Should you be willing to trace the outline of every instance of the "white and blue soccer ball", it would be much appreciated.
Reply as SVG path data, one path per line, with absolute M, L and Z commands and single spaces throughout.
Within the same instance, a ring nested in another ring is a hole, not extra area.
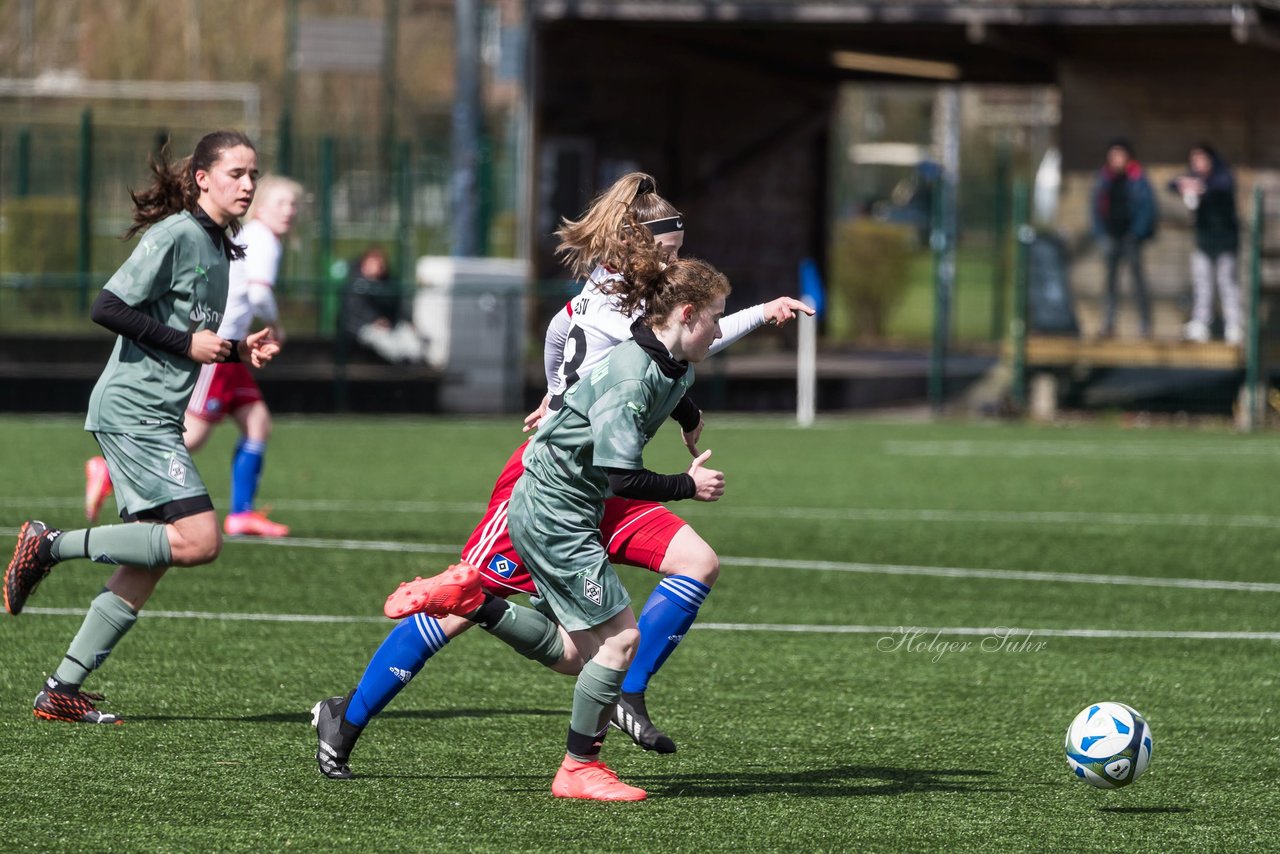
M 1109 789 L 1124 787 L 1134 782 L 1144 773 L 1151 759 L 1153 741 L 1150 729 L 1142 715 L 1130 706 L 1116 702 L 1098 702 L 1088 706 L 1075 717 L 1066 733 L 1065 748 L 1067 763 L 1076 778 L 1098 788 Z

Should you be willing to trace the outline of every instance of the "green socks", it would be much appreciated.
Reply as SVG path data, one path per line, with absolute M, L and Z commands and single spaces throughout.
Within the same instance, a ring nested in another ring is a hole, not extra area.
M 138 613 L 114 593 L 104 589 L 92 602 L 79 631 L 73 640 L 63 660 L 53 675 L 56 679 L 65 685 L 80 686 L 91 671 L 100 667 L 114 647 L 138 619 Z M 162 527 L 149 525 L 145 527 Z
M 522 655 L 549 667 L 557 663 L 563 655 L 564 649 L 557 625 L 541 613 L 531 608 L 513 604 L 501 598 L 489 595 L 481 607 L 467 617 L 497 638 L 510 646 Z
M 592 660 L 584 665 L 575 685 L 567 746 L 567 754 L 578 761 L 589 762 L 597 759 L 605 730 L 619 697 L 627 670 L 615 670 L 599 664 Z
M 78 558 L 88 558 L 98 563 L 118 564 L 144 568 L 168 567 L 172 561 L 172 554 L 165 525 L 145 523 L 125 523 L 63 532 L 52 542 L 51 555 L 57 561 Z

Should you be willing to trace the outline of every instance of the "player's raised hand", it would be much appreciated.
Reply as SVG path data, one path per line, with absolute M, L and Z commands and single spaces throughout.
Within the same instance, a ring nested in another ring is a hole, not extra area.
M 224 362 L 230 354 L 231 343 L 211 330 L 206 329 L 193 333 L 188 353 L 189 358 L 198 363 L 203 364 L 218 362 Z
M 699 455 L 692 463 L 688 473 L 694 480 L 696 489 L 694 499 L 701 501 L 712 502 L 718 500 L 724 493 L 724 476 L 722 472 L 703 467 L 704 463 L 710 458 L 712 452 L 708 450 Z
M 816 312 L 805 303 L 790 297 L 780 297 L 764 305 L 764 312 L 766 323 L 781 327 L 794 318 L 799 311 L 812 317 Z
M 701 416 L 697 425 L 693 430 L 686 432 L 682 431 L 681 436 L 685 445 L 690 452 L 692 456 L 697 457 L 699 453 L 697 445 L 704 427 L 704 423 Z
M 524 418 L 524 423 L 522 432 L 529 432 L 538 428 L 543 418 L 547 412 L 551 397 L 548 393 L 544 397 L 538 407 Z
M 249 335 L 239 343 L 239 351 L 242 361 L 250 363 L 256 368 L 260 368 L 267 364 L 280 351 L 280 345 L 275 341 L 270 326 Z

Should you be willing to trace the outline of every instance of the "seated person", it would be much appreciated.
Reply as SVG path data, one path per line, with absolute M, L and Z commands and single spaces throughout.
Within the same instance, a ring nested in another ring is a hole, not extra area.
M 403 304 L 399 283 L 391 278 L 386 253 L 379 247 L 372 247 L 364 252 L 354 265 L 353 273 L 344 293 L 340 326 L 340 334 L 365 346 L 389 363 L 422 364 L 426 358 L 423 340 L 413 325 L 402 318 Z

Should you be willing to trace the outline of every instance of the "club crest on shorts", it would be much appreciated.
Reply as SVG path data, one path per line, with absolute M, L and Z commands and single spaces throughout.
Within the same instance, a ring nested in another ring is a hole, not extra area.
M 186 471 L 185 465 L 174 456 L 170 461 L 168 469 L 168 475 L 170 479 L 180 484 L 185 485 Z
M 601 585 L 588 578 L 584 580 L 584 594 L 586 598 L 597 605 L 602 605 L 603 591 Z
M 519 567 L 518 563 L 508 558 L 501 554 L 495 554 L 491 559 L 487 565 L 488 570 L 504 578 L 510 579 L 513 574 Z

